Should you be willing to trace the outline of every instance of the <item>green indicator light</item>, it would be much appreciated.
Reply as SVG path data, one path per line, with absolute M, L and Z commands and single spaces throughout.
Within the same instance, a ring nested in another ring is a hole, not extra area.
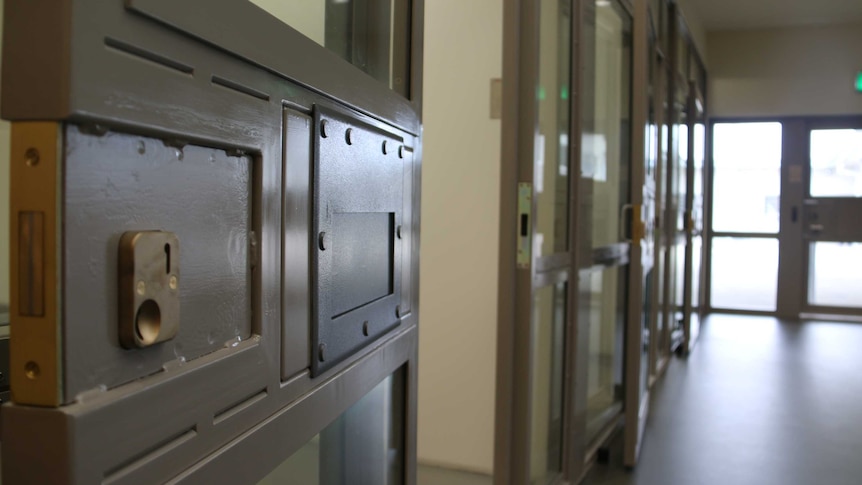
M 544 101 L 546 98 L 546 93 L 544 87 L 540 86 L 539 85 L 538 92 L 538 100 L 540 101 Z
M 862 93 L 862 72 L 859 72 L 856 79 L 855 86 L 856 91 Z
M 564 100 L 568 100 L 569 98 L 569 91 L 567 86 L 563 86 L 561 92 L 561 99 Z

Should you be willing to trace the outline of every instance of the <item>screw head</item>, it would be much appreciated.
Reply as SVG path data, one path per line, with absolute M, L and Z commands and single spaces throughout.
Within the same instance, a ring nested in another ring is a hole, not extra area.
M 369 322 L 364 320 L 362 328 L 362 332 L 364 336 L 368 336 L 369 334 Z
M 325 360 L 325 350 L 326 346 L 325 343 L 321 343 L 320 345 L 319 343 L 318 353 L 318 357 L 320 362 L 324 362 Z
M 143 296 L 146 292 L 146 285 L 144 281 L 139 281 L 136 286 L 136 290 L 139 295 Z
M 30 147 L 25 153 L 25 157 L 26 165 L 32 167 L 37 165 L 40 161 L 40 155 L 39 151 L 35 148 Z
M 328 123 L 329 122 L 325 119 L 320 122 L 320 133 L 323 138 L 327 138 L 328 136 L 327 129 Z
M 328 238 L 326 233 L 322 231 L 319 235 L 318 240 L 319 249 L 322 251 L 326 250 L 328 246 Z
M 353 131 L 352 128 L 348 128 L 345 133 L 345 138 L 346 142 L 349 146 L 353 144 L 353 134 L 352 136 Z
M 178 280 L 176 276 L 175 275 L 171 275 L 169 279 L 169 286 L 171 290 L 176 290 L 178 286 Z

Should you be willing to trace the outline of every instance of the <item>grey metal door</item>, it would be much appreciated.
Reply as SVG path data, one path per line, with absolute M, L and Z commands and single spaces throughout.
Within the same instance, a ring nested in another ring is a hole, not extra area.
M 807 129 L 808 165 L 806 172 L 807 192 L 802 205 L 803 288 L 805 293 L 803 311 L 809 313 L 862 314 L 862 272 L 862 227 L 857 222 L 862 210 L 862 121 L 855 118 L 838 122 L 810 122 Z
M 3 483 L 104 484 L 198 483 L 415 484 L 419 197 L 421 157 L 422 0 L 365 0 L 312 2 L 168 0 L 6 0 L 2 116 L 12 122 L 11 404 L 2 409 Z

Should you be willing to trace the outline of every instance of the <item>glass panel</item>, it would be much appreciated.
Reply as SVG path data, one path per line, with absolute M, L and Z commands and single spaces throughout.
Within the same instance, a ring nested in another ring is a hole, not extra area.
M 404 444 L 404 402 L 405 398 L 403 369 L 385 379 L 366 395 L 262 480 L 258 485 L 345 485 L 362 484 L 399 485 L 403 483 Z
M 626 274 L 625 268 L 612 267 L 581 272 L 580 303 L 589 321 L 587 400 L 587 432 L 588 440 L 593 441 L 608 422 L 621 410 L 623 397 L 624 324 L 625 320 Z
M 537 220 L 536 249 L 539 256 L 568 251 L 569 191 L 569 181 L 570 153 L 569 149 L 570 109 L 571 29 L 571 2 L 558 0 L 543 0 L 541 6 L 540 55 L 538 103 L 539 131 L 537 139 L 534 186 L 537 201 Z
M 595 10 L 594 23 L 587 21 L 584 27 L 586 73 L 582 101 L 583 107 L 582 134 L 581 186 L 584 194 L 581 198 L 585 226 L 593 229 L 582 231 L 581 248 L 586 251 L 620 242 L 624 236 L 621 232 L 621 209 L 629 200 L 631 57 L 631 21 L 616 2 L 596 1 L 594 6 Z
M 692 241 L 692 307 L 696 313 L 700 305 L 700 300 L 702 288 L 701 274 L 702 266 L 703 237 L 695 237 Z
M 531 453 L 530 457 L 531 483 L 542 485 L 550 482 L 562 473 L 563 409 L 564 375 L 563 371 L 564 357 L 567 285 L 561 283 L 554 286 L 549 286 L 536 290 L 534 300 L 532 368 L 532 384 Z
M 713 230 L 721 232 L 744 232 L 777 233 L 779 229 L 779 205 L 781 174 L 782 140 L 782 123 L 722 123 L 714 126 L 713 160 L 714 164 L 713 207 Z
M 712 239 L 711 304 L 713 308 L 771 311 L 776 310 L 778 262 L 778 239 L 734 238 L 721 237 Z
M 818 242 L 810 243 L 809 304 L 821 306 L 862 308 L 862 243 Z
M 407 59 L 408 29 L 397 29 L 401 25 L 408 25 L 409 17 L 406 3 L 399 0 L 316 0 L 296 1 L 274 0 L 249 0 L 320 45 L 325 47 L 402 95 L 407 95 L 408 78 Z
M 862 197 L 862 130 L 844 129 L 840 130 L 811 130 L 811 172 L 810 195 L 814 197 Z

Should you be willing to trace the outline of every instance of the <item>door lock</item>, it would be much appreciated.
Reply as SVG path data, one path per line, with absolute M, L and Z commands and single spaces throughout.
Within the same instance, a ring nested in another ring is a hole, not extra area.
M 161 231 L 125 232 L 120 240 L 118 268 L 119 298 L 119 336 L 121 345 L 128 349 L 146 347 L 175 338 L 179 328 L 179 244 L 177 236 L 173 233 Z

